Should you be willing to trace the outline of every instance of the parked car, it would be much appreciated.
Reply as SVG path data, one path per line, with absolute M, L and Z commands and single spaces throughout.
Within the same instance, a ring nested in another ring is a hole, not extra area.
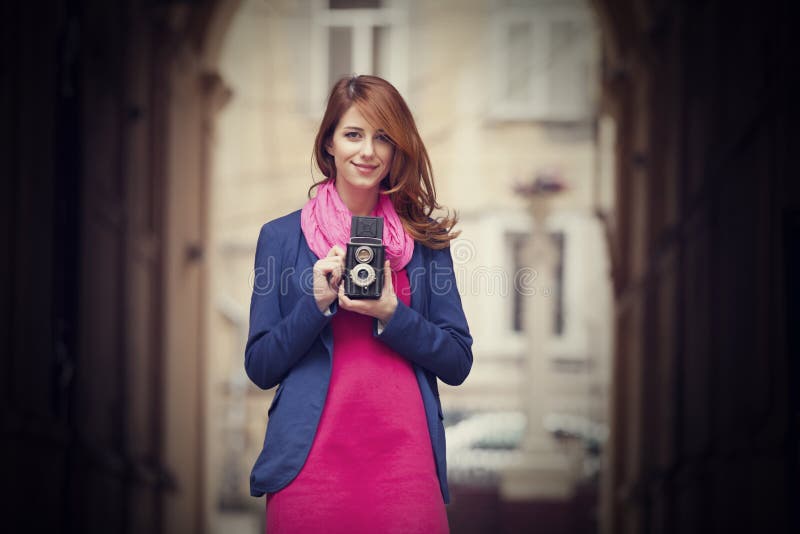
M 502 470 L 514 464 L 521 456 L 520 448 L 527 424 L 527 419 L 524 413 L 516 411 L 494 411 L 474 413 L 445 428 L 447 445 L 448 477 L 452 483 L 465 485 L 492 486 L 499 482 L 499 475 Z

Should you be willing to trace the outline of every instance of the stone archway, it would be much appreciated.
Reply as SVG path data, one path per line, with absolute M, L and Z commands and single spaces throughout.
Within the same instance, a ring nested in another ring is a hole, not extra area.
M 11 114 L 2 123 L 3 138 L 10 149 L 3 182 L 4 250 L 4 290 L 14 290 L 5 301 L 12 319 L 3 322 L 3 354 L 10 362 L 4 371 L 0 427 L 11 473 L 2 476 L 8 528 L 15 531 L 80 532 L 202 532 L 202 474 L 197 437 L 201 435 L 203 416 L 198 380 L 202 375 L 202 346 L 195 333 L 202 325 L 204 222 L 208 144 L 215 113 L 227 93 L 214 67 L 222 35 L 239 2 L 230 0 L 189 3 L 132 1 L 62 0 L 43 10 L 32 4 L 12 2 L 3 7 L 4 65 L 11 81 L 1 89 Z
M 165 495 L 162 529 L 166 532 L 202 532 L 205 528 L 204 462 L 205 422 L 205 346 L 202 334 L 205 326 L 205 293 L 208 280 L 206 254 L 209 181 L 215 116 L 231 94 L 217 71 L 219 51 L 232 16 L 240 4 L 240 0 L 220 0 L 176 14 L 174 19 L 179 25 L 171 52 L 161 66 L 167 88 L 162 118 L 166 135 L 163 165 L 164 175 L 162 210 L 163 215 L 162 270 L 164 292 L 161 296 L 163 304 L 162 348 L 163 352 L 163 462 L 174 478 L 175 490 Z
M 607 223 L 614 255 L 615 333 L 611 435 L 602 490 L 603 532 L 780 532 L 796 530 L 799 520 L 790 503 L 797 498 L 797 486 L 785 482 L 797 473 L 797 437 L 795 422 L 798 404 L 785 401 L 798 377 L 783 379 L 793 367 L 785 332 L 790 328 L 788 312 L 773 303 L 782 301 L 789 267 L 782 262 L 798 248 L 785 240 L 798 205 L 798 193 L 791 177 L 797 165 L 787 133 L 796 121 L 797 61 L 785 52 L 793 39 L 789 2 L 775 4 L 771 9 L 754 11 L 736 2 L 708 1 L 698 5 L 678 2 L 595 0 L 605 39 L 603 108 L 617 123 L 615 211 Z
M 213 134 L 214 111 L 225 99 L 225 85 L 216 73 L 218 49 L 238 1 L 173 2 L 62 0 L 46 11 L 32 4 L 9 3 L 2 19 L 11 82 L 2 91 L 17 108 L 3 124 L 6 145 L 15 156 L 4 170 L 3 216 L 11 230 L 5 234 L 9 327 L 1 336 L 10 355 L 2 380 L 3 449 L 13 461 L 6 481 L 12 528 L 53 532 L 202 532 L 202 419 L 202 305 L 209 136 Z M 797 59 L 790 54 L 796 7 L 778 1 L 774 9 L 741 9 L 740 3 L 711 0 L 693 5 L 651 1 L 595 0 L 609 44 L 604 106 L 618 120 L 618 198 L 609 230 L 615 250 L 616 336 L 612 444 L 603 494 L 606 532 L 728 532 L 756 526 L 762 531 L 779 531 L 783 520 L 800 521 L 787 510 L 797 495 L 796 427 L 798 374 L 789 352 L 798 344 L 788 321 L 796 316 L 796 301 L 785 297 L 797 251 L 790 231 L 798 225 L 797 142 L 788 138 L 797 121 Z

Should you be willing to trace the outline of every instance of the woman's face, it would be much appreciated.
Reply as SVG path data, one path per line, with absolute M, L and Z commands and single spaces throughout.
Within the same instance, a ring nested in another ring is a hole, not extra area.
M 388 175 L 395 148 L 383 131 L 374 129 L 361 114 L 354 104 L 342 116 L 338 123 L 326 150 L 335 159 L 337 186 L 352 190 L 368 191 L 373 190 L 378 191 L 382 179 Z

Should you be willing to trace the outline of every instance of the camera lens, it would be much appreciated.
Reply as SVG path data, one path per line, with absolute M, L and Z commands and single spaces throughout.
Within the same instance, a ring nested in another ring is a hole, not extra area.
M 350 277 L 354 284 L 359 287 L 364 288 L 368 286 L 376 280 L 376 273 L 372 266 L 368 264 L 359 264 L 352 268 L 350 272 Z
M 365 246 L 359 246 L 355 252 L 355 256 L 356 260 L 360 263 L 368 263 L 372 260 L 373 256 L 373 252 L 371 247 Z

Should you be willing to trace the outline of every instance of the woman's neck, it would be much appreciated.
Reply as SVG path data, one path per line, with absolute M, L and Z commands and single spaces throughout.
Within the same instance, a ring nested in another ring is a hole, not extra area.
M 342 201 L 352 214 L 358 216 L 369 216 L 373 211 L 378 201 L 379 188 L 373 189 L 357 189 L 350 187 L 337 180 L 335 186 Z

